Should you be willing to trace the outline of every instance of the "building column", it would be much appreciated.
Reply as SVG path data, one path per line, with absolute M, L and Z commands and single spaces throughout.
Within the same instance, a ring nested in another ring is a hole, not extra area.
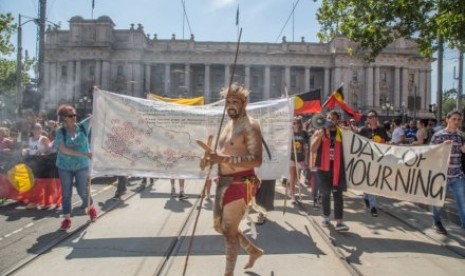
M 394 88 L 393 90 L 394 94 L 393 105 L 396 107 L 401 107 L 401 103 L 402 103 L 401 99 L 400 80 L 400 68 L 396 66 L 394 70 Z
M 228 87 L 229 85 L 231 74 L 230 71 L 230 65 L 228 64 L 223 65 L 225 66 L 225 71 L 224 75 L 225 73 L 224 82 L 224 87 Z
M 337 89 L 342 82 L 343 77 L 341 73 L 342 71 L 341 67 L 336 67 L 334 70 L 333 88 L 333 89 Z
M 262 99 L 264 100 L 268 100 L 270 97 L 270 66 L 266 65 L 265 67 L 264 74 L 264 94 Z
M 69 95 L 73 95 L 74 79 L 74 61 L 68 61 L 67 64 L 67 77 L 66 84 L 67 82 L 66 89 L 66 94 Z M 47 99 L 44 100 L 48 101 Z M 46 74 L 48 74 L 47 72 Z
M 408 97 L 409 91 L 408 91 L 409 73 L 409 69 L 405 67 L 403 67 L 402 70 L 402 81 L 401 85 L 402 89 L 402 102 L 404 102 L 406 107 L 408 107 Z
M 321 97 L 319 98 L 323 99 L 323 103 L 325 101 L 330 92 L 330 69 L 327 67 L 325 67 L 324 70 L 324 78 L 323 91 L 321 91 Z
M 193 96 L 191 94 L 190 77 L 190 64 L 188 63 L 185 64 L 184 77 L 184 86 L 185 86 L 188 97 L 189 97 Z
M 165 68 L 164 85 L 164 95 L 168 97 L 170 96 L 170 78 L 171 68 L 170 63 L 165 63 Z
M 289 92 L 290 86 L 290 66 L 285 66 L 284 75 L 284 80 L 286 88 Z
M 210 83 L 210 64 L 205 64 L 204 82 L 204 90 L 205 88 L 204 95 L 205 99 L 204 101 L 205 103 L 209 103 L 211 98 Z
M 95 76 L 94 85 L 97 85 L 95 86 L 99 87 L 101 86 L 101 82 L 102 68 L 101 69 L 102 64 L 101 60 L 96 60 L 95 69 Z
M 426 104 L 431 104 L 431 69 L 427 69 L 426 74 L 426 95 L 425 100 L 426 98 Z
M 77 60 L 76 63 L 76 70 L 74 84 L 74 90 L 72 95 L 72 99 L 75 100 L 77 100 L 81 93 L 81 81 L 82 69 L 82 65 L 80 60 Z
M 106 90 L 110 90 L 111 89 L 110 86 L 111 70 L 111 66 L 109 61 L 102 61 L 102 72 L 101 85 L 102 89 Z
M 250 89 L 250 67 L 251 66 L 247 65 L 245 67 L 245 87 L 248 89 Z
M 369 109 L 373 107 L 373 68 L 372 66 L 368 66 L 365 70 L 366 90 L 365 92 L 366 96 L 366 108 Z
M 374 89 L 373 106 L 375 106 L 379 107 L 380 105 L 380 81 L 381 83 L 380 76 L 380 68 L 379 66 L 375 66 L 374 73 L 374 83 L 373 81 Z
M 151 91 L 151 66 L 150 64 L 146 64 L 145 67 L 145 77 L 144 84 L 145 82 L 145 87 L 144 87 L 146 95 L 153 91 Z
M 306 91 L 310 91 L 310 77 L 311 67 L 305 67 L 304 84 L 304 90 Z
M 140 63 L 133 63 L 134 69 L 134 75 L 135 73 L 134 80 L 135 80 L 134 87 L 134 96 L 144 98 L 144 92 L 143 94 L 144 86 L 143 88 L 144 70 L 144 65 Z
M 426 109 L 426 71 L 424 70 L 420 70 L 418 71 L 419 79 L 419 85 L 418 96 L 422 97 L 421 98 L 420 109 Z

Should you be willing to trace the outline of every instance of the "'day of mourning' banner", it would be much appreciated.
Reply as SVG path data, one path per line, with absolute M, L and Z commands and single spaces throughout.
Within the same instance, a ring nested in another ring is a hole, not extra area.
M 125 96 L 101 90 L 94 92 L 92 127 L 92 176 L 119 175 L 166 178 L 203 178 L 206 172 L 200 172 L 199 162 L 204 153 L 194 140 L 206 141 L 209 135 L 216 137 L 224 107 L 212 105 L 194 106 L 177 105 L 164 102 L 143 99 Z M 248 104 L 247 111 L 254 119 L 259 119 L 263 136 L 271 152 L 271 161 L 263 148 L 263 164 L 258 173 L 264 179 L 277 179 L 288 174 L 290 156 L 290 125 L 294 102 L 284 99 L 280 99 Z M 226 114 L 225 123 L 230 119 Z
M 396 146 L 385 144 L 375 143 L 348 130 L 343 130 L 343 139 L 345 171 L 348 188 L 386 197 L 439 206 L 443 206 L 446 193 L 446 182 L 451 144 L 417 146 Z

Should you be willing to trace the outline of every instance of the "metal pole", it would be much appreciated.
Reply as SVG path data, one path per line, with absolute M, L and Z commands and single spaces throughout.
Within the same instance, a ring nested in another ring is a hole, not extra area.
M 441 36 L 439 36 L 438 39 L 438 46 L 439 46 L 438 50 L 438 54 L 437 71 L 438 71 L 437 76 L 437 109 L 436 118 L 439 122 L 443 116 L 442 115 L 442 100 L 443 80 L 443 40 Z
M 16 112 L 16 116 L 19 118 L 22 112 L 22 96 L 21 94 L 22 90 L 21 86 L 22 70 L 22 37 L 21 14 L 19 14 L 18 19 L 18 24 L 17 51 L 16 77 L 16 108 L 17 108 Z
M 45 34 L 46 12 L 46 0 L 40 0 L 39 17 L 39 47 L 38 70 L 38 86 L 39 96 L 40 94 L 43 98 L 44 96 L 44 89 L 43 85 L 44 73 L 44 56 Z M 42 101 L 40 105 L 44 104 L 43 103 Z
M 413 113 L 413 120 L 416 121 L 416 117 L 417 103 L 417 86 L 418 85 L 414 84 L 414 99 L 413 104 L 414 102 Z
M 462 104 L 463 86 L 463 52 L 460 48 L 459 53 L 459 59 L 458 68 L 459 66 L 458 73 L 458 98 L 457 107 L 461 112 L 462 110 Z

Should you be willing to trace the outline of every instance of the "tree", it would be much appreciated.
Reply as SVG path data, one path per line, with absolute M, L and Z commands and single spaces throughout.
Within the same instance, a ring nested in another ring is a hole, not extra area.
M 437 39 L 439 34 L 450 48 L 463 48 L 465 44 L 465 1 L 461 0 L 367 0 L 363 1 L 355 0 L 322 0 L 322 4 L 317 13 L 317 18 L 321 25 L 318 37 L 323 41 L 328 41 L 340 34 L 359 44 L 367 59 L 371 61 L 387 46 L 399 38 L 404 37 L 416 39 L 420 53 L 426 57 L 431 57 L 437 46 Z
M 455 87 L 444 92 L 443 95 L 442 102 L 443 110 L 441 118 L 445 117 L 446 114 L 454 109 L 456 109 L 457 103 L 458 91 Z M 464 106 L 465 101 L 462 97 L 461 103 L 462 101 L 462 106 Z
M 11 35 L 16 28 L 16 24 L 12 24 L 13 20 L 14 20 L 10 13 L 5 13 L 7 14 L 0 14 L 0 53 L 4 55 L 11 53 L 14 49 L 13 45 L 10 43 L 10 39 Z

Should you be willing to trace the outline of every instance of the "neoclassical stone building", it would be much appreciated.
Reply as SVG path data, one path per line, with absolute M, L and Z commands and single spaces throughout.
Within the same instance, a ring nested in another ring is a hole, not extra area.
M 237 42 L 197 42 L 193 36 L 187 40 L 176 39 L 175 35 L 165 40 L 145 33 L 141 24 L 122 30 L 116 29 L 112 19 L 104 15 L 92 21 L 76 16 L 70 19 L 69 31 L 49 28 L 46 32 L 44 78 L 45 95 L 41 104 L 45 110 L 55 110 L 58 104 L 64 102 L 79 104 L 85 103 L 91 86 L 95 84 L 103 89 L 137 97 L 145 97 L 148 91 L 169 97 L 191 97 L 205 95 L 207 103 L 219 99 L 218 91 L 229 83 Z M 357 48 L 355 44 L 340 36 L 329 43 L 287 42 L 284 37 L 282 43 L 255 43 L 241 42 L 234 80 L 245 84 L 251 91 L 251 101 L 282 97 L 286 83 L 291 95 L 320 87 L 322 100 L 343 82 L 345 99 L 351 107 L 362 112 L 375 108 L 382 114 L 415 113 L 417 117 L 433 117 L 427 112 L 431 99 L 431 61 L 420 56 L 414 42 L 406 39 L 400 39 L 385 49 L 374 63 L 368 63 L 359 57 L 348 54 L 347 47 Z M 415 102 L 418 107 L 414 112 Z

